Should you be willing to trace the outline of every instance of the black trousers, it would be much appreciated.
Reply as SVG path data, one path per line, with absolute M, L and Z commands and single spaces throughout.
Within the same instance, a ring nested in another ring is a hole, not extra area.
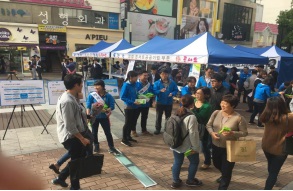
M 235 165 L 235 162 L 231 162 L 227 161 L 227 153 L 226 148 L 221 148 L 214 145 L 212 145 L 212 153 L 213 163 L 216 168 L 220 171 L 222 176 L 221 181 L 219 185 L 218 190 L 227 190 L 231 180 L 232 175 L 232 171 Z
M 142 132 L 143 132 L 147 131 L 146 126 L 147 126 L 147 122 L 149 110 L 149 107 L 139 107 L 138 109 L 138 113 L 137 118 L 138 118 L 140 114 L 141 116 L 141 126 Z M 133 127 L 132 131 L 136 131 L 136 126 L 134 126 L 134 129 Z
M 267 159 L 268 163 L 268 172 L 269 174 L 267 179 L 266 182 L 264 190 L 272 190 L 277 180 L 278 175 L 283 165 L 286 160 L 288 155 L 275 155 L 268 153 L 264 151 L 264 153 Z
M 67 149 L 72 161 L 73 160 L 86 156 L 86 150 L 85 148 L 79 140 L 80 139 L 74 138 L 66 140 L 63 144 L 64 148 Z M 67 163 L 66 167 L 61 171 L 58 177 L 58 179 L 65 181 L 66 179 L 69 175 L 70 174 L 69 169 L 69 164 Z M 80 187 L 79 179 L 70 179 L 71 185 L 71 189 L 77 190 L 81 188 Z
M 138 109 L 124 109 L 125 117 L 125 123 L 123 127 L 123 141 L 127 141 L 131 138 L 130 134 L 132 129 L 135 129 L 137 122 L 137 120 L 139 113 Z
M 38 68 L 36 69 L 38 76 L 39 80 L 42 80 L 42 68 Z
M 250 122 L 253 122 L 255 118 L 256 115 L 259 114 L 258 119 L 258 126 L 262 125 L 262 124 L 259 119 L 260 117 L 260 116 L 264 110 L 266 103 L 261 103 L 253 102 L 254 108 L 253 112 L 250 118 Z
M 165 112 L 165 119 L 169 118 L 171 116 L 172 110 L 172 105 L 166 105 L 158 104 L 157 102 L 156 109 L 156 130 L 160 131 L 162 126 L 162 124 L 161 126 L 162 120 L 163 112 Z

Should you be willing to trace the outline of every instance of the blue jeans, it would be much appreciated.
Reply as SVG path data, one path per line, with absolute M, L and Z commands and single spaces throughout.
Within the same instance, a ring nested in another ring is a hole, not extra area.
M 70 159 L 70 155 L 69 152 L 65 153 L 57 162 L 57 163 L 59 166 L 59 167 L 65 162 L 69 159 Z
M 264 153 L 267 159 L 268 163 L 268 172 L 269 174 L 267 179 L 266 182 L 264 190 L 272 190 L 277 180 L 278 175 L 284 163 L 287 158 L 287 155 L 275 155 L 268 153 L 264 151 Z
M 92 133 L 94 137 L 94 145 L 97 146 L 99 145 L 98 138 L 98 129 L 100 123 L 104 131 L 108 144 L 109 148 L 113 148 L 114 147 L 113 138 L 111 132 L 109 119 L 107 118 L 96 118 L 95 122 L 92 125 Z
M 184 153 L 178 153 L 175 151 L 173 151 L 174 159 L 174 161 L 172 169 L 173 182 L 178 183 L 179 183 L 179 179 L 182 163 L 183 165 L 184 157 Z M 195 154 L 190 155 L 186 158 L 188 158 L 190 162 L 188 170 L 188 180 L 191 181 L 194 179 L 196 174 L 199 162 L 199 154 L 197 153 Z
M 202 151 L 204 155 L 205 161 L 204 159 L 204 164 L 209 165 L 211 165 L 211 153 L 209 140 L 210 136 L 207 130 L 206 129 L 202 140 L 201 142 L 202 144 Z

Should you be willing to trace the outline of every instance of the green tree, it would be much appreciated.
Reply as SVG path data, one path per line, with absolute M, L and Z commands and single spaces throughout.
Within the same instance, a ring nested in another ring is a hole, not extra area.
M 278 16 L 277 21 L 276 19 L 278 26 L 279 24 L 279 35 L 281 35 L 282 44 L 291 45 L 293 44 L 293 9 L 291 8 L 290 10 L 280 11 L 280 13 Z M 291 5 L 292 7 L 293 5 L 293 0 L 292 0 Z

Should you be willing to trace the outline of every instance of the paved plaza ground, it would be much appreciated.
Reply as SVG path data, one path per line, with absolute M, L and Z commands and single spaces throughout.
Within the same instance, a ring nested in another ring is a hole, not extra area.
M 81 189 L 124 190 L 134 190 L 153 189 L 158 190 L 171 189 L 172 177 L 171 167 L 173 161 L 173 157 L 172 153 L 164 143 L 161 135 L 147 136 L 141 136 L 137 137 L 138 143 L 134 144 L 134 147 L 126 147 L 120 144 L 122 132 L 122 127 L 124 123 L 124 118 L 120 111 L 116 107 L 111 117 L 112 130 L 115 146 L 121 151 L 136 165 L 156 182 L 156 186 L 145 188 L 134 176 L 129 173 L 127 169 L 118 162 L 115 157 L 107 152 L 108 146 L 102 128 L 99 129 L 99 136 L 101 151 L 105 156 L 102 170 L 102 174 L 81 180 Z M 19 127 L 20 113 L 19 107 L 16 112 L 16 116 L 13 123 L 11 124 L 4 141 L 2 138 L 6 127 L 4 122 L 0 122 L 1 152 L 24 165 L 40 177 L 44 184 L 44 189 L 60 189 L 62 188 L 51 184 L 51 180 L 57 176 L 48 168 L 49 164 L 55 163 L 60 156 L 66 152 L 58 141 L 56 131 L 56 122 L 54 119 L 48 127 L 49 134 L 45 133 L 41 134 L 43 127 L 37 123 L 27 127 L 31 123 L 27 120 L 24 127 Z M 257 143 L 257 157 L 255 162 L 250 162 L 236 163 L 233 173 L 232 180 L 229 189 L 258 190 L 263 189 L 267 175 L 267 163 L 264 155 L 260 147 L 261 139 L 264 130 L 255 126 L 248 126 L 249 135 L 246 139 L 254 139 Z M 203 181 L 203 186 L 190 188 L 183 185 L 180 189 L 202 189 L 204 190 L 217 189 L 218 185 L 215 180 L 221 175 L 213 166 L 207 170 L 198 170 L 196 177 Z M 279 176 L 277 186 L 273 189 L 281 189 L 292 181 L 293 173 L 293 157 L 289 156 L 282 168 Z M 45 104 L 36 106 L 36 110 L 44 112 L 43 119 L 46 120 L 55 111 L 55 107 Z M 155 110 L 152 108 L 149 115 L 148 125 L 147 127 L 150 132 L 154 132 L 155 116 Z M 237 107 L 236 111 L 243 114 L 247 120 L 250 114 L 245 112 L 247 105 L 242 103 Z M 11 113 L 12 107 L 1 107 L 0 112 L 3 118 L 7 118 Z M 184 182 L 187 177 L 188 160 L 185 160 L 181 173 L 181 178 Z M 24 114 L 24 118 L 31 118 L 34 114 L 30 108 L 26 107 Z M 44 79 L 57 79 L 57 76 L 48 76 L 44 75 Z M 116 99 L 118 106 L 123 107 L 122 101 Z M 200 166 L 203 161 L 203 155 L 200 153 Z M 140 124 L 138 119 L 137 129 L 140 133 Z M 3 74 L 0 79 L 4 79 Z

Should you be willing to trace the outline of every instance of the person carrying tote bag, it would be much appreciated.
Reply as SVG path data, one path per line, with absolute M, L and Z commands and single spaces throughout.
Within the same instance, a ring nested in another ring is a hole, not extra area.
M 236 162 L 228 162 L 227 157 L 226 141 L 231 140 L 233 141 L 238 139 L 238 138 L 247 136 L 248 132 L 247 131 L 247 124 L 243 116 L 233 110 L 238 105 L 238 98 L 233 95 L 229 94 L 224 96 L 223 96 L 222 100 L 220 104 L 222 110 L 218 110 L 214 111 L 209 120 L 206 126 L 207 129 L 212 138 L 212 154 L 213 158 L 212 158 L 214 166 L 221 172 L 221 177 L 216 180 L 219 184 L 218 190 L 227 190 L 229 186 L 232 177 L 232 173 L 235 163 Z M 228 129 L 224 131 L 223 129 Z
M 288 154 L 284 152 L 284 147 L 286 142 L 286 138 L 288 135 L 288 138 L 292 137 L 292 133 L 287 132 L 293 132 L 293 114 L 288 109 L 283 98 L 279 97 L 272 97 L 267 100 L 266 106 L 263 112 L 260 117 L 260 121 L 265 124 L 264 132 L 262 140 L 262 148 L 267 159 L 268 163 L 268 177 L 266 181 L 264 189 L 267 190 L 271 190 L 274 186 L 277 180 L 278 175 L 283 165 L 287 158 Z M 292 150 L 293 148 L 286 148 L 286 150 Z

